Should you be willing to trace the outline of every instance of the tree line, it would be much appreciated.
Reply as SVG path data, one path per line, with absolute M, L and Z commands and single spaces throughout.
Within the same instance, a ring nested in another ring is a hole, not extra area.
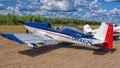
M 39 16 L 34 16 L 30 15 L 26 16 L 20 16 L 9 14 L 8 14 L 4 16 L 0 16 L 0 25 L 21 25 L 23 24 L 17 21 L 21 20 L 19 21 L 30 22 L 37 22 L 42 23 L 48 20 L 52 23 L 51 24 L 57 25 L 70 24 L 83 25 L 87 24 L 92 25 L 100 25 L 100 22 L 95 21 L 81 20 L 77 19 L 63 18 L 47 18 Z

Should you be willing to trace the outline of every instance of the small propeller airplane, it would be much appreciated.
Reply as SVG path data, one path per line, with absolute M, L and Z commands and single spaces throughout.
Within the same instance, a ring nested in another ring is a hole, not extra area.
M 84 33 L 89 34 L 95 35 L 94 34 L 99 30 L 97 29 L 92 30 L 90 26 L 88 25 L 90 24 L 86 24 L 85 26 L 84 24 Z M 113 32 L 116 33 L 120 33 L 120 25 L 113 25 Z M 101 24 L 105 23 L 106 22 L 102 22 Z
M 120 25 L 114 25 L 114 33 L 120 33 Z
M 102 48 L 106 50 L 107 50 L 111 51 L 113 48 L 113 25 L 109 23 L 105 23 L 100 26 L 97 33 L 93 36 L 88 34 L 85 34 L 81 31 L 80 31 L 79 27 L 75 26 L 64 25 L 61 30 L 59 29 L 54 29 L 51 25 L 49 21 L 48 21 L 44 23 L 32 22 L 22 22 L 26 28 L 28 33 L 28 31 L 32 33 L 24 34 L 13 34 L 1 33 L 1 37 L 2 36 L 11 40 L 18 42 L 20 44 L 29 44 L 27 45 L 33 48 L 38 48 L 37 44 L 35 43 L 42 43 L 42 45 L 48 45 L 59 44 L 57 43 L 61 42 L 76 43 L 81 44 L 94 46 Z
M 86 34 L 95 35 L 97 32 L 99 28 L 97 29 L 92 30 L 92 28 L 88 25 L 90 24 L 86 24 L 85 26 L 84 24 L 83 32 Z M 113 25 L 113 34 L 120 33 L 120 25 Z M 120 40 L 120 36 L 113 36 L 114 40 Z M 106 22 L 102 22 L 101 25 L 105 23 Z

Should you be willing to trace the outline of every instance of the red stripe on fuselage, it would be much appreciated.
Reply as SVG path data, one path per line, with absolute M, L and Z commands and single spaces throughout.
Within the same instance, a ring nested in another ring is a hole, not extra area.
M 37 33 L 38 31 L 45 32 L 48 34 L 51 34 L 62 37 L 67 39 L 71 39 L 71 37 L 66 35 L 61 34 L 60 36 L 60 33 L 56 33 L 54 32 L 41 29 L 36 28 L 29 26 L 27 27 L 33 28 L 38 30 Z
M 53 33 L 49 32 L 47 32 L 47 33 L 59 36 L 64 38 L 71 39 L 70 37 L 65 36 Z

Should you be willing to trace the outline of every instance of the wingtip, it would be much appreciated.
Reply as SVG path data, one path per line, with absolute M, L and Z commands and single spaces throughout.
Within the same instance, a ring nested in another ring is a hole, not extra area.
M 2 34 L 0 35 L 6 38 L 17 42 L 21 44 L 25 44 L 23 41 L 18 38 L 13 34 Z

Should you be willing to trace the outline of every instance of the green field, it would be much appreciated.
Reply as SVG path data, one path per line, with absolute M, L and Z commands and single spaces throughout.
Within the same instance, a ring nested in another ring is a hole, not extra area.
M 70 18 L 46 18 L 39 16 L 30 16 L 32 15 L 24 16 L 19 16 L 8 14 L 5 16 L 0 16 L 0 25 L 21 25 L 23 24 L 19 21 L 30 22 L 39 22 L 44 23 L 42 22 L 50 21 L 51 23 L 52 24 L 57 25 L 70 24 L 83 25 L 87 24 L 94 25 L 100 25 L 100 22 L 94 21 L 85 20 Z

